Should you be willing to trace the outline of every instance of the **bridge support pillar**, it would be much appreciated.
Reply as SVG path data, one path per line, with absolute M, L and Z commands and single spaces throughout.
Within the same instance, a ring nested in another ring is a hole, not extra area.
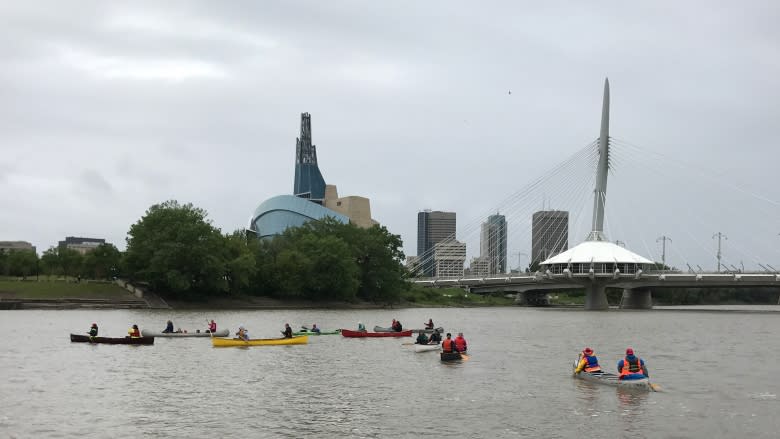
M 624 289 L 623 291 L 620 308 L 623 309 L 652 309 L 652 301 L 651 290 L 647 289 Z
M 605 310 L 609 309 L 605 288 L 605 284 L 596 282 L 593 282 L 587 286 L 586 291 L 585 310 Z
M 517 294 L 516 299 L 516 304 L 524 306 L 550 306 L 549 297 L 546 291 L 525 291 Z

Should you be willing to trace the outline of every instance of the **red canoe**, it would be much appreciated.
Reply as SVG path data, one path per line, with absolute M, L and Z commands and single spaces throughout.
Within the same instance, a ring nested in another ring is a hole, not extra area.
M 410 330 L 398 332 L 366 332 L 354 331 L 346 329 L 341 329 L 341 335 L 345 337 L 355 338 L 366 337 L 412 337 L 412 331 Z

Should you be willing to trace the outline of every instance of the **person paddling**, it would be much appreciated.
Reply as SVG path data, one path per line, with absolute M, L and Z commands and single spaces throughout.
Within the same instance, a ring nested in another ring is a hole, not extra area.
M 284 338 L 291 338 L 293 337 L 292 332 L 292 330 L 288 322 L 287 324 L 286 322 L 284 331 L 282 331 Z
M 424 332 L 420 332 L 418 335 L 418 336 L 415 343 L 423 345 L 424 344 L 428 344 L 429 340 L 427 336 Z
M 92 323 L 91 327 L 88 333 L 91 338 L 97 337 L 98 335 L 98 326 L 96 323 Z
M 573 374 L 577 374 L 583 371 L 590 373 L 598 372 L 602 372 L 597 358 L 594 354 L 594 350 L 587 346 L 582 352 L 578 365 Z
M 429 344 L 437 344 L 441 343 L 441 334 L 438 330 L 434 330 L 434 331 L 431 335 L 429 340 Z
M 392 329 L 397 332 L 402 332 L 402 327 L 403 329 L 401 322 L 395 319 L 393 319 L 393 322 L 391 328 Z
M 174 326 L 171 320 L 168 320 L 166 326 L 166 328 L 161 332 L 164 333 L 173 333 L 174 331 Z
M 242 326 L 240 326 L 238 330 L 235 334 L 239 340 L 249 341 L 249 335 L 248 330 L 247 330 Z
M 456 338 L 454 339 L 455 347 L 458 352 L 465 353 L 467 350 L 467 344 L 462 332 L 459 332 Z
M 617 369 L 619 373 L 619 380 L 633 380 L 645 378 L 649 378 L 649 374 L 645 365 L 644 360 L 634 355 L 633 349 L 629 347 L 626 351 L 626 355 L 624 359 L 620 360 L 617 365 Z
M 434 324 L 432 320 L 432 319 L 429 318 L 429 320 L 426 324 L 425 322 L 425 329 L 434 329 Z
M 312 327 L 311 332 L 319 334 L 321 332 L 320 328 L 318 328 L 316 324 L 313 324 Z
M 208 331 L 211 333 L 215 333 L 217 329 L 217 326 L 214 320 L 212 319 L 209 324 L 209 326 Z
M 131 338 L 140 338 L 141 336 L 140 331 L 137 324 L 134 324 L 128 331 L 128 333 Z
M 447 353 L 452 353 L 457 352 L 455 343 L 452 339 L 451 333 L 447 333 L 445 338 L 441 345 L 442 347 L 442 352 Z

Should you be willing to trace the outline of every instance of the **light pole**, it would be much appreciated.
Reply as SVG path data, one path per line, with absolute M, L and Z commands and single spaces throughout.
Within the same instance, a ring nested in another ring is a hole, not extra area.
M 662 241 L 662 271 L 665 271 L 666 266 L 665 259 L 665 255 L 666 241 L 672 242 L 671 238 L 670 238 L 665 235 L 660 236 L 662 237 L 657 238 L 656 242 Z
M 717 232 L 712 236 L 713 240 L 716 236 L 718 238 L 718 242 L 717 261 L 718 261 L 717 272 L 720 273 L 721 261 L 721 255 L 722 257 L 721 248 L 721 243 L 722 239 L 728 239 L 726 235 L 722 234 L 721 232 Z
M 519 252 L 517 253 L 518 257 L 518 271 L 522 271 L 521 257 L 524 256 L 528 257 L 528 255 L 522 252 Z

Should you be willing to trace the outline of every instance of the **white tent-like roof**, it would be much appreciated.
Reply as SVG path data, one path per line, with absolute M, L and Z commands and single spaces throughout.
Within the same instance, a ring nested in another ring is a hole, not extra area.
M 586 241 L 564 252 L 550 258 L 541 263 L 541 265 L 568 264 L 613 263 L 642 264 L 654 264 L 654 262 L 647 259 L 609 241 Z

